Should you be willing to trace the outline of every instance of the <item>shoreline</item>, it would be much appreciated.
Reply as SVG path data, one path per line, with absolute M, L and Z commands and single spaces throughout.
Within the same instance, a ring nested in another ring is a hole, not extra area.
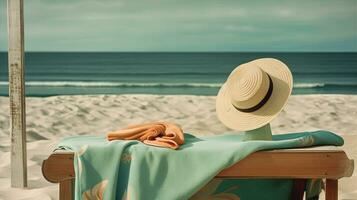
M 216 94 L 214 95 L 186 94 L 153 94 L 135 93 L 125 93 L 121 94 L 63 94 L 44 96 L 36 96 L 28 95 L 24 97 L 29 98 L 46 98 L 64 96 L 82 96 L 86 97 L 105 96 L 194 96 L 192 97 L 198 96 L 213 97 L 217 96 Z M 320 93 L 312 94 L 307 93 L 305 94 L 294 94 L 294 93 L 290 95 L 293 96 L 357 96 L 357 92 L 356 94 L 352 93 L 334 93 L 332 94 L 328 93 L 324 93 L 318 94 Z M 7 98 L 10 96 L 6 95 L 1 95 L 0 93 L 0 98 Z

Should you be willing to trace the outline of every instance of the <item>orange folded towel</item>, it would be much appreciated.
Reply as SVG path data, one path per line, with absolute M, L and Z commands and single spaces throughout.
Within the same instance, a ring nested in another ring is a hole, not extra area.
M 180 145 L 184 144 L 184 137 L 182 129 L 179 125 L 167 122 L 153 122 L 151 123 L 141 124 L 129 126 L 122 130 L 111 132 L 107 134 L 107 138 L 109 141 L 116 140 L 138 140 L 144 143 L 149 145 L 161 147 L 174 149 L 178 149 Z

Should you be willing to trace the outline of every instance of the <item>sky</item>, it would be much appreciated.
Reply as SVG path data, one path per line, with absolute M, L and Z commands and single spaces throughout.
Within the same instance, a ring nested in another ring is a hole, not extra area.
M 221 52 L 234 51 L 262 51 L 266 52 L 275 51 L 281 52 L 314 51 L 348 51 L 357 52 L 357 0 L 310 0 L 288 1 L 271 0 L 253 1 L 223 0 L 99 0 L 24 0 L 25 24 L 25 51 L 189 51 Z M 7 35 L 6 0 L 0 0 L 0 51 L 7 51 Z

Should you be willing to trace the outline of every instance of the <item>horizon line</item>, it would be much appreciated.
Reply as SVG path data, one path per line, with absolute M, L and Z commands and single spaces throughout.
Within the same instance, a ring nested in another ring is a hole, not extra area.
M 24 53 L 357 53 L 357 51 L 24 51 Z M 8 53 L 8 51 L 0 51 L 0 53 Z

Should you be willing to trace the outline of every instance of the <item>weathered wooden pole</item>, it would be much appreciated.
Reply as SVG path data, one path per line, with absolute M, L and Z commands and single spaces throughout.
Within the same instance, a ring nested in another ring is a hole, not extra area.
M 24 25 L 23 4 L 23 0 L 7 0 L 8 12 L 8 54 L 9 76 L 9 85 L 10 107 L 10 116 L 11 138 L 11 187 L 27 187 L 27 168 L 26 141 L 25 98 L 24 63 Z

